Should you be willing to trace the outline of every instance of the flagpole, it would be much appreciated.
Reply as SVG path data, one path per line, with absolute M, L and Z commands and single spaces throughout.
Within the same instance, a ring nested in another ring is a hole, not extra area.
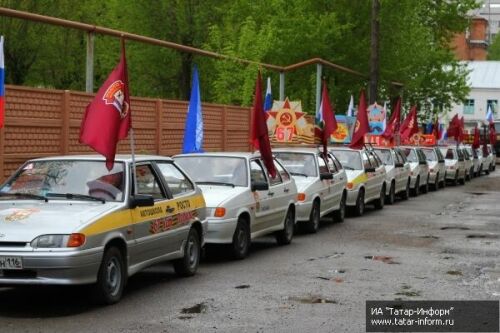
M 136 195 L 137 193 L 138 188 L 137 185 L 136 170 L 135 151 L 135 143 L 134 132 L 133 128 L 130 128 L 130 144 L 131 148 L 132 164 L 132 177 L 134 189 L 134 193 L 132 194 Z

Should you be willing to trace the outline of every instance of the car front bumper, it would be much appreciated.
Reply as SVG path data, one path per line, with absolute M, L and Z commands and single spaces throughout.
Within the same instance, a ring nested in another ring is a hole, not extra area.
M 359 194 L 359 188 L 356 189 L 348 190 L 347 191 L 346 206 L 356 206 L 357 199 Z
M 307 222 L 309 221 L 312 207 L 312 201 L 308 201 L 310 202 L 297 202 L 296 204 L 296 208 L 297 222 Z
M 226 219 L 207 219 L 207 230 L 205 242 L 207 244 L 228 244 L 232 243 L 235 230 L 238 222 L 237 218 L 230 218 Z

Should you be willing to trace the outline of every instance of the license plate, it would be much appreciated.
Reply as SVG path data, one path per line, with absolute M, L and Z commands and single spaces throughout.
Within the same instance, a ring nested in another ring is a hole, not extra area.
M 0 256 L 0 270 L 3 269 L 10 269 L 19 270 L 23 268 L 22 260 L 21 257 L 10 257 Z

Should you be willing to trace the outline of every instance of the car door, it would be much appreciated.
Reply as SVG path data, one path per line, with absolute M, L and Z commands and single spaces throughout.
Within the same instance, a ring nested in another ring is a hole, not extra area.
M 333 177 L 334 173 L 336 170 L 332 160 L 327 158 L 325 159 L 320 153 L 316 155 L 319 168 L 319 174 L 332 174 L 332 179 L 328 179 L 320 180 L 321 184 L 321 188 L 320 195 L 322 200 L 321 211 L 331 210 L 334 205 L 335 196 L 334 189 L 334 183 L 335 181 Z
M 271 177 L 267 171 L 266 174 L 268 176 L 269 182 L 268 200 L 270 207 L 270 214 L 269 219 L 266 224 L 264 228 L 273 228 L 281 225 L 285 217 L 288 208 L 288 204 L 290 196 L 290 190 L 285 184 L 282 177 L 283 168 L 278 162 L 274 160 L 274 164 L 277 171 L 275 177 Z M 261 165 L 265 167 L 263 161 L 261 160 Z
M 331 154 L 328 154 L 329 161 L 332 161 L 335 168 L 333 183 L 333 192 L 334 196 L 333 205 L 336 209 L 340 205 L 340 201 L 342 197 L 346 184 L 347 180 L 347 175 L 346 177 L 345 171 L 342 167 L 341 163 L 337 159 L 336 157 Z
M 426 184 L 428 181 L 429 174 L 429 170 L 427 160 L 425 155 L 422 151 L 421 149 L 417 148 L 416 151 L 418 157 L 419 167 L 419 172 L 421 181 L 420 184 Z
M 371 163 L 375 166 L 376 172 L 377 183 L 375 187 L 377 188 L 376 195 L 377 198 L 380 193 L 380 191 L 382 188 L 383 183 L 386 181 L 386 175 L 385 166 L 379 157 L 372 151 L 370 151 L 369 154 L 369 159 Z
M 458 160 L 457 164 L 459 172 L 459 178 L 461 178 L 465 177 L 465 157 L 461 149 L 456 148 L 454 149 L 456 156 L 457 160 Z
M 439 148 L 435 148 L 434 150 L 437 156 L 438 160 L 438 168 L 440 177 L 439 181 L 440 180 L 445 178 L 446 169 L 445 164 L 445 160 L 443 155 L 440 149 Z
M 271 207 L 272 202 L 271 198 L 274 194 L 269 184 L 268 179 L 262 166 L 261 161 L 257 159 L 253 159 L 249 161 L 250 173 L 251 184 L 256 183 L 264 183 L 269 186 L 269 190 L 257 190 L 252 192 L 256 203 L 255 214 L 255 219 L 251 226 L 251 233 L 258 232 L 264 230 L 268 226 L 272 224 Z M 270 197 L 269 192 L 273 193 Z
M 393 156 L 395 163 L 395 182 L 396 182 L 395 186 L 396 192 L 400 191 L 406 187 L 406 178 L 404 170 L 405 166 L 404 160 L 402 158 L 399 152 L 394 150 L 393 151 Z
M 154 206 L 150 207 L 138 207 L 131 209 L 131 213 L 133 224 L 133 232 L 135 240 L 135 246 L 129 251 L 130 257 L 131 265 L 153 259 L 174 251 L 178 245 L 174 242 L 167 241 L 176 230 L 177 228 L 174 223 L 174 219 L 176 214 L 176 209 L 171 196 L 164 187 L 160 177 L 152 163 L 149 162 L 145 163 L 138 163 L 136 167 L 136 172 L 137 194 L 150 195 L 154 198 Z

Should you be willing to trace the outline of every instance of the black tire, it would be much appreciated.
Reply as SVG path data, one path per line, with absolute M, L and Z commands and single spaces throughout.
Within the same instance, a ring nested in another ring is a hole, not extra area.
M 309 233 L 315 233 L 319 230 L 320 218 L 320 204 L 319 200 L 315 200 L 313 203 L 310 215 L 309 220 L 307 223 L 303 223 L 304 227 L 304 230 Z
M 426 184 L 422 186 L 422 188 L 421 192 L 425 194 L 429 192 L 429 176 L 428 174 L 427 179 L 425 183 Z
M 452 182 L 453 185 L 456 186 L 458 185 L 458 180 L 459 182 L 458 175 L 458 170 L 455 174 L 455 177 Z
M 401 195 L 400 194 L 402 200 L 408 200 L 410 196 L 410 179 L 408 179 L 407 184 L 405 189 L 406 190 L 402 192 Z
M 278 245 L 287 245 L 291 243 L 293 237 L 295 224 L 294 226 L 294 214 L 293 209 L 289 208 L 285 217 L 284 225 L 284 229 L 277 232 L 275 235 Z
M 385 200 L 385 196 L 386 188 L 384 183 L 380 192 L 379 199 L 378 199 L 374 201 L 374 205 L 377 210 L 380 210 L 384 208 Z
M 432 186 L 434 191 L 437 191 L 439 188 L 439 173 L 437 173 L 435 177 L 435 180 L 433 186 Z
M 441 182 L 440 186 L 442 187 L 440 188 L 445 188 L 446 186 L 446 174 L 445 172 L 445 176 Z
M 389 193 L 386 197 L 386 204 L 393 205 L 395 201 L 395 181 L 391 182 L 391 186 L 389 192 Z
M 416 180 L 414 188 L 412 192 L 413 196 L 415 197 L 419 196 L 420 192 L 420 180 L 419 175 Z
M 459 184 L 461 185 L 465 185 L 465 179 L 466 177 L 464 173 L 464 177 L 460 179 L 459 180 Z
M 250 246 L 251 240 L 251 233 L 248 221 L 241 217 L 238 220 L 237 225 L 235 231 L 233 235 L 233 240 L 231 245 L 232 253 L 234 259 L 244 259 L 248 254 Z
M 473 180 L 471 179 L 474 178 L 474 169 L 473 165 L 470 169 L 469 174 L 470 178 L 469 176 L 469 180 Z
M 127 277 L 126 269 L 121 251 L 117 247 L 111 246 L 105 250 L 101 264 L 98 272 L 96 284 L 93 287 L 93 298 L 100 304 L 104 304 L 108 305 L 116 303 L 121 299 L 124 287 L 126 283 Z
M 200 237 L 198 232 L 194 227 L 190 229 L 184 248 L 184 256 L 181 258 L 173 261 L 174 269 L 177 275 L 185 277 L 191 276 L 195 274 L 198 268 L 200 260 L 201 252 L 201 246 Z
M 363 215 L 365 210 L 364 195 L 364 189 L 360 189 L 358 195 L 356 202 L 356 206 L 354 208 L 354 215 L 359 217 Z
M 481 164 L 478 172 L 478 176 L 481 176 L 482 174 L 483 169 L 483 165 Z
M 339 223 L 344 221 L 346 213 L 346 205 L 347 195 L 345 191 L 342 196 L 339 209 L 333 212 L 333 221 L 335 222 L 339 222 Z
M 486 169 L 484 170 L 486 175 L 489 175 L 490 171 L 489 169 Z

